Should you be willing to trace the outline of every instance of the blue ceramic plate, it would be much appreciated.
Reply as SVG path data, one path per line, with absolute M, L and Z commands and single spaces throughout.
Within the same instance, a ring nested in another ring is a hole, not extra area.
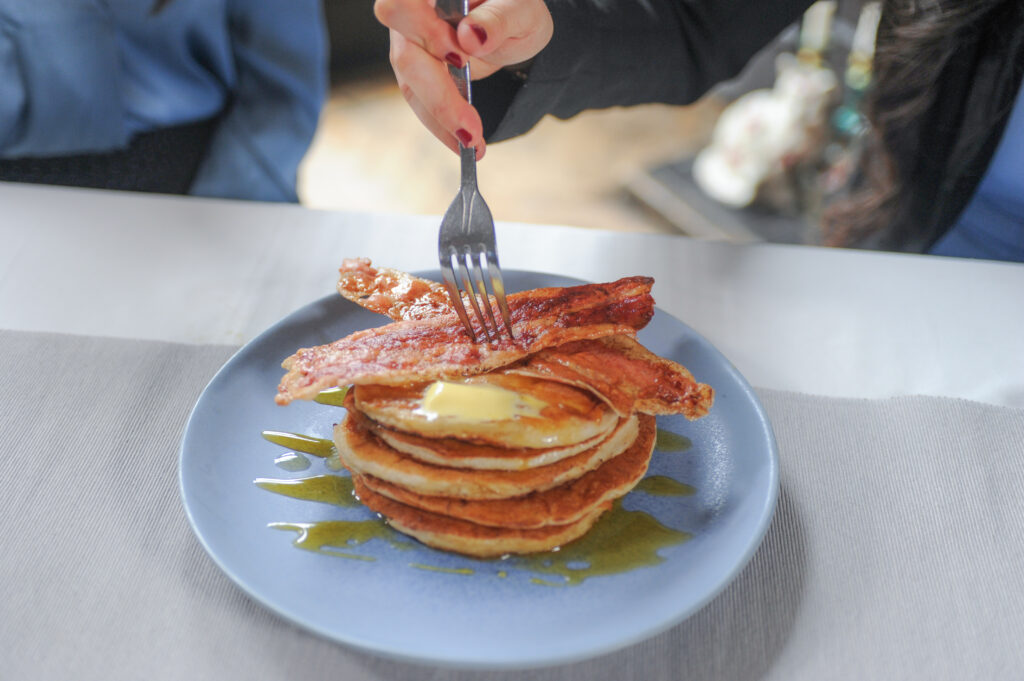
M 322 636 L 381 655 L 437 665 L 482 668 L 518 668 L 563 663 L 613 651 L 665 630 L 698 610 L 735 578 L 759 545 L 774 511 L 778 486 L 777 447 L 766 415 L 747 382 L 717 350 L 682 322 L 660 311 L 638 337 L 652 351 L 686 365 L 699 380 L 713 385 L 717 398 L 709 416 L 692 423 L 681 417 L 659 417 L 659 429 L 688 438 L 692 445 L 683 452 L 667 446 L 654 453 L 649 474 L 668 476 L 695 488 L 692 496 L 659 496 L 634 490 L 623 501 L 624 509 L 645 511 L 666 526 L 692 534 L 688 541 L 660 549 L 661 563 L 564 586 L 537 583 L 536 577 L 552 580 L 508 561 L 477 561 L 418 545 L 400 550 L 381 538 L 347 549 L 363 558 L 359 560 L 294 547 L 298 533 L 271 528 L 271 524 L 373 519 L 373 514 L 361 506 L 348 508 L 278 495 L 254 485 L 255 478 L 297 478 L 328 473 L 328 461 L 311 456 L 310 469 L 289 473 L 274 462 L 287 451 L 261 437 L 266 429 L 329 438 L 342 409 L 306 401 L 279 408 L 272 400 L 283 372 L 279 363 L 298 348 L 322 344 L 386 321 L 333 294 L 294 312 L 241 349 L 212 379 L 193 409 L 179 450 L 182 500 L 194 530 L 211 557 L 242 589 L 280 615 Z M 577 283 L 566 278 L 527 272 L 506 272 L 508 291 Z

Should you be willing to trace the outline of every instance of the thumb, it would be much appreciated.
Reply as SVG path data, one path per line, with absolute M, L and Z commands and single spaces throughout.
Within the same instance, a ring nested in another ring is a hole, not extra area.
M 460 23 L 457 30 L 457 36 L 460 46 L 470 55 L 501 66 L 530 60 L 548 44 L 553 31 L 553 23 L 549 12 L 543 0 L 484 0 L 471 11 Z

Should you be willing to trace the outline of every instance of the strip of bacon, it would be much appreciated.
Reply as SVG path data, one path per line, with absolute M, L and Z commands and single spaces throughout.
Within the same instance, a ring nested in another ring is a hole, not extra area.
M 696 382 L 688 370 L 679 364 L 655 355 L 630 336 L 610 336 L 598 340 L 577 342 L 545 350 L 527 359 L 524 364 L 511 370 L 516 373 L 550 379 L 588 389 L 601 397 L 623 417 L 635 410 L 650 414 L 684 413 L 688 419 L 696 419 L 706 414 L 713 401 L 713 391 L 710 386 Z M 343 260 L 337 289 L 344 297 L 366 308 L 396 319 L 423 319 L 454 313 L 444 285 L 393 269 L 373 267 L 367 258 Z
M 405 320 L 424 319 L 454 313 L 447 291 L 442 284 L 428 280 L 395 269 L 374 267 L 368 258 L 344 259 L 339 270 L 338 292 L 347 299 L 367 309 L 387 316 L 396 321 Z
M 710 386 L 696 382 L 690 372 L 682 365 L 654 354 L 630 336 L 609 336 L 593 340 L 579 341 L 543 350 L 528 358 L 524 364 L 509 371 L 585 387 L 604 398 L 607 403 L 622 416 L 635 410 L 649 414 L 682 414 L 691 420 L 705 416 L 713 403 L 714 391 Z
M 577 341 L 613 335 L 632 336 L 649 322 L 653 314 L 652 279 L 648 277 L 627 277 L 612 283 L 537 289 L 509 295 L 508 300 L 516 340 L 505 338 L 488 343 L 474 344 L 455 315 L 395 322 L 381 327 L 360 331 L 328 345 L 301 349 L 283 362 L 286 373 L 279 386 L 276 403 L 287 404 L 294 399 L 311 399 L 326 388 L 351 384 L 401 385 L 440 378 L 478 374 L 511 364 L 543 349 Z M 479 336 L 486 337 L 482 329 L 476 329 Z

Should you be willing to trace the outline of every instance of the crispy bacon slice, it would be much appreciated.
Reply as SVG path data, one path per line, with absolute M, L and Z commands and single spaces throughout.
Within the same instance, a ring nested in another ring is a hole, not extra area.
M 595 340 L 582 341 L 543 350 L 527 359 L 523 365 L 510 370 L 516 373 L 550 379 L 588 389 L 601 397 L 623 417 L 635 410 L 650 414 L 682 413 L 692 420 L 705 415 L 713 402 L 713 391 L 710 386 L 696 382 L 688 370 L 679 364 L 655 355 L 630 336 L 610 336 Z M 343 260 L 337 289 L 346 298 L 366 308 L 397 320 L 424 319 L 454 312 L 444 285 L 393 269 L 373 267 L 367 258 Z
M 511 372 L 548 379 L 588 388 L 600 396 L 622 416 L 635 410 L 648 414 L 682 414 L 691 420 L 705 416 L 713 403 L 714 391 L 710 386 L 697 382 L 686 368 L 677 363 L 654 354 L 630 336 L 608 336 L 593 340 L 584 340 L 542 350 L 529 358 L 520 366 L 510 369 Z
M 357 332 L 331 344 L 300 350 L 283 362 L 286 373 L 279 386 L 276 402 L 285 405 L 294 399 L 312 399 L 323 389 L 341 385 L 367 383 L 398 385 L 450 376 L 479 374 L 516 362 L 543 349 L 577 341 L 613 335 L 632 336 L 649 322 L 653 314 L 652 279 L 648 277 L 627 277 L 612 283 L 537 289 L 507 296 L 516 340 L 505 338 L 488 343 L 474 344 L 454 314 L 399 322 Z M 476 329 L 479 336 L 486 337 L 482 329 Z
M 347 299 L 367 309 L 387 316 L 396 321 L 405 320 L 426 319 L 454 312 L 446 289 L 442 284 L 428 280 L 395 269 L 374 267 L 368 258 L 344 259 L 339 270 L 338 292 Z

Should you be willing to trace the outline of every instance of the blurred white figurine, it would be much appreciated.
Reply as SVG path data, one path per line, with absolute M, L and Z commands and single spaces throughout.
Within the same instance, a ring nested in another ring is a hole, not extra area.
M 776 60 L 777 77 L 773 88 L 750 91 L 728 106 L 717 121 L 710 145 L 697 156 L 693 170 L 696 182 L 708 195 L 724 204 L 738 208 L 749 206 L 757 201 L 785 211 L 793 209 L 793 191 L 788 173 L 801 164 L 818 157 L 825 138 L 828 114 L 837 86 L 837 78 L 831 70 L 798 60 L 795 56 L 783 53 Z

